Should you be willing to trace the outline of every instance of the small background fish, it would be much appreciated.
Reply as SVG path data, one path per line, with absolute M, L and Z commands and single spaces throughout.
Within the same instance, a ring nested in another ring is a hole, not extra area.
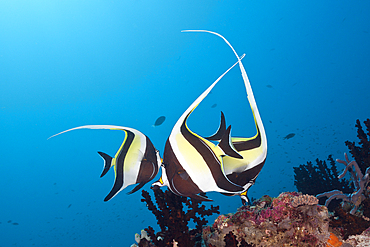
M 154 124 L 155 127 L 160 125 L 163 124 L 164 120 L 165 122 L 166 117 L 165 116 L 161 116 L 157 118 Z
M 287 135 L 282 139 L 284 140 L 292 138 L 295 136 L 295 133 L 291 133 Z

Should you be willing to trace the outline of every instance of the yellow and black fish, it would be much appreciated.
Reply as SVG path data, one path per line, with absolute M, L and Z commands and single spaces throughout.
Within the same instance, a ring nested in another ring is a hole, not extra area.
M 241 193 L 245 188 L 232 182 L 226 177 L 224 170 L 222 156 L 230 156 L 237 159 L 242 158 L 231 144 L 230 137 L 231 126 L 227 129 L 227 133 L 220 141 L 218 145 L 216 145 L 195 133 L 190 130 L 187 125 L 187 120 L 190 115 L 198 105 L 209 93 L 221 78 L 232 68 L 239 62 L 237 62 L 223 74 L 194 101 L 178 120 L 173 129 L 166 143 L 163 160 L 162 176 L 160 180 L 152 185 L 164 186 L 168 186 L 172 192 L 178 195 L 190 197 L 200 200 L 211 200 L 198 194 L 213 191 L 227 193 Z
M 241 159 L 230 156 L 223 156 L 223 165 L 225 173 L 230 181 L 244 187 L 243 193 L 240 193 L 243 203 L 248 202 L 247 193 L 248 189 L 253 185 L 265 162 L 267 154 L 267 140 L 265 130 L 257 106 L 251 86 L 244 67 L 241 60 L 236 52 L 229 42 L 221 35 L 217 33 L 205 30 L 186 30 L 183 32 L 204 32 L 216 35 L 222 38 L 230 47 L 238 59 L 239 66 L 245 86 L 250 107 L 252 111 L 257 132 L 255 136 L 249 138 L 239 137 L 231 137 L 231 141 L 236 150 L 243 157 Z M 222 112 L 220 126 L 217 132 L 212 136 L 207 139 L 211 140 L 220 140 L 225 135 L 227 135 L 224 115 Z M 232 195 L 239 193 L 228 193 Z
M 52 137 L 70 131 L 80 129 L 100 129 L 121 130 L 125 132 L 125 138 L 114 158 L 102 152 L 98 152 L 104 160 L 104 168 L 102 172 L 101 177 L 105 175 L 111 167 L 114 167 L 115 177 L 113 188 L 105 198 L 104 201 L 108 201 L 128 186 L 134 184 L 139 184 L 127 194 L 130 194 L 136 192 L 157 175 L 161 162 L 158 149 L 157 151 L 149 138 L 136 129 L 126 127 L 109 125 L 87 125 L 74 128 L 64 131 L 52 136 Z

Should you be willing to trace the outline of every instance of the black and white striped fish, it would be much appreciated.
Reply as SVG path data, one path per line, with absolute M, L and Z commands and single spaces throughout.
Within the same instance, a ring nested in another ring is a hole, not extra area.
M 153 179 L 158 173 L 161 162 L 158 149 L 157 151 L 149 138 L 136 129 L 126 127 L 110 125 L 85 125 L 64 131 L 50 137 L 50 138 L 72 130 L 83 129 L 98 129 L 121 130 L 125 132 L 125 138 L 114 158 L 102 152 L 98 152 L 104 160 L 104 168 L 102 172 L 101 177 L 105 175 L 111 167 L 114 167 L 115 177 L 113 188 L 105 198 L 104 201 L 108 201 L 128 186 L 134 184 L 138 184 L 135 188 L 127 193 L 129 194 L 133 193 L 142 188 L 145 184 Z
M 249 138 L 241 137 L 231 137 L 231 141 L 236 150 L 243 158 L 241 159 L 230 156 L 223 156 L 223 162 L 224 170 L 229 180 L 239 185 L 244 187 L 243 193 L 240 193 L 243 203 L 248 202 L 247 193 L 248 189 L 253 185 L 265 162 L 267 154 L 267 140 L 265 130 L 257 106 L 249 80 L 241 60 L 236 52 L 229 42 L 221 35 L 217 33 L 205 30 L 186 30 L 183 32 L 204 32 L 216 35 L 222 38 L 230 47 L 238 59 L 239 66 L 245 86 L 250 107 L 252 111 L 257 132 L 255 136 Z M 228 134 L 227 132 L 224 114 L 221 112 L 221 121 L 219 129 L 212 137 L 205 138 L 209 140 L 220 140 L 223 136 Z M 235 193 L 231 193 L 233 196 Z
M 242 157 L 235 149 L 232 144 L 230 138 L 231 127 L 227 128 L 227 132 L 220 141 L 218 145 L 215 145 L 210 141 L 191 131 L 187 125 L 187 120 L 190 115 L 198 105 L 209 93 L 221 78 L 239 62 L 237 62 L 223 74 L 193 102 L 177 121 L 166 143 L 163 159 L 162 175 L 159 181 L 153 184 L 155 186 L 168 186 L 172 192 L 178 195 L 190 197 L 200 200 L 211 200 L 198 194 L 213 191 L 227 193 L 242 193 L 245 188 L 232 182 L 226 177 L 224 170 L 222 156 L 230 156 L 237 159 Z

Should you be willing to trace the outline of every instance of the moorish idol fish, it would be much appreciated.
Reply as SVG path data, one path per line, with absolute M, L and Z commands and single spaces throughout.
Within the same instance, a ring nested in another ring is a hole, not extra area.
M 240 194 L 243 204 L 249 201 L 247 197 L 247 190 L 253 185 L 265 162 L 267 154 L 267 140 L 265 131 L 257 106 L 249 80 L 241 60 L 231 44 L 221 35 L 212 31 L 202 30 L 185 30 L 182 32 L 204 32 L 216 35 L 222 38 L 230 47 L 238 59 L 239 66 L 245 86 L 249 103 L 252 111 L 257 132 L 255 136 L 249 138 L 239 137 L 231 137 L 231 141 L 236 150 L 242 157 L 242 159 L 236 158 L 232 156 L 224 156 L 222 159 L 225 173 L 230 181 L 244 187 L 244 191 Z M 227 132 L 224 115 L 221 112 L 221 121 L 219 130 L 212 136 L 205 139 L 219 141 L 223 136 L 228 134 Z M 230 193 L 232 195 L 239 193 Z
M 235 149 L 230 140 L 230 135 L 231 127 L 228 127 L 225 134 L 216 146 L 211 142 L 191 131 L 187 125 L 187 120 L 190 115 L 198 105 L 208 94 L 221 78 L 239 62 L 236 62 L 196 99 L 177 121 L 166 143 L 163 159 L 162 171 L 162 175 L 159 181 L 153 184 L 153 186 L 168 186 L 173 193 L 183 196 L 204 201 L 210 201 L 210 199 L 198 194 L 211 191 L 227 193 L 241 193 L 245 188 L 232 182 L 226 177 L 223 166 L 222 157 L 226 155 L 237 159 L 242 157 Z
M 100 156 L 104 159 L 104 168 L 100 177 L 104 176 L 112 166 L 114 167 L 115 177 L 113 188 L 105 198 L 104 201 L 108 201 L 128 186 L 134 184 L 139 184 L 127 194 L 130 194 L 136 192 L 157 175 L 161 162 L 161 158 L 158 150 L 156 150 L 149 138 L 137 130 L 130 128 L 120 126 L 106 125 L 86 125 L 69 129 L 54 135 L 49 138 L 74 130 L 81 129 L 100 129 L 121 130 L 125 132 L 125 137 L 123 142 L 117 152 L 114 158 L 102 152 L 98 152 Z

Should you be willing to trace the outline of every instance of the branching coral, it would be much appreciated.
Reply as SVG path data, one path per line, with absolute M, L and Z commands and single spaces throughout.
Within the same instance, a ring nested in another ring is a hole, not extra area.
M 360 234 L 362 231 L 370 226 L 370 189 L 367 185 L 370 179 L 370 118 L 364 121 L 367 133 L 363 129 L 359 120 L 356 121 L 357 133 L 359 140 L 359 146 L 356 146 L 355 142 L 346 141 L 345 143 L 349 148 L 354 160 L 350 162 L 346 153 L 345 160 L 337 160 L 337 162 L 345 165 L 345 169 L 341 175 L 338 176 L 334 160 L 329 156 L 331 166 L 330 170 L 324 162 L 317 160 L 317 166 L 315 167 L 309 162 L 307 166 L 302 166 L 295 168 L 295 184 L 298 190 L 306 192 L 313 195 L 320 194 L 316 196 L 322 200 L 326 198 L 326 206 L 330 206 L 335 215 L 331 217 L 330 226 L 341 234 L 344 239 L 353 234 Z M 343 178 L 348 171 L 351 178 L 351 187 L 348 180 Z M 339 199 L 333 208 L 333 203 L 329 203 L 334 199 Z M 340 205 L 338 201 L 346 202 Z
M 175 241 L 180 247 L 187 246 L 200 246 L 200 242 L 197 242 L 196 236 L 201 240 L 202 227 L 208 222 L 204 217 L 209 216 L 215 213 L 219 214 L 219 206 L 214 207 L 212 204 L 210 209 L 205 209 L 205 205 L 201 205 L 201 202 L 193 200 L 188 198 L 175 195 L 167 189 L 164 193 L 160 188 L 153 189 L 157 206 L 155 206 L 148 192 L 144 190 L 142 192 L 143 199 L 141 199 L 142 202 L 146 202 L 148 208 L 155 216 L 159 225 L 161 230 L 159 233 L 155 234 L 154 229 L 150 226 L 145 229 L 152 242 L 155 246 L 174 246 Z M 192 230 L 189 230 L 188 224 L 191 220 L 196 224 L 196 228 Z M 187 209 L 183 208 L 185 204 Z
M 365 124 L 367 133 L 365 133 L 363 129 L 359 120 L 356 121 L 356 125 L 355 126 L 357 129 L 357 136 L 359 139 L 359 146 L 356 146 L 355 142 L 346 141 L 345 143 L 349 149 L 352 155 L 356 161 L 361 170 L 362 173 L 365 173 L 366 169 L 370 166 L 370 119 L 368 119 L 363 123 Z
M 317 158 L 315 166 L 312 162 L 307 162 L 307 165 L 302 165 L 293 168 L 295 173 L 294 178 L 295 179 L 294 183 L 297 188 L 297 190 L 305 194 L 314 195 L 320 194 L 325 192 L 329 190 L 339 190 L 345 193 L 349 193 L 353 192 L 353 188 L 351 188 L 350 183 L 346 178 L 338 179 L 338 173 L 336 165 L 334 160 L 330 154 L 327 161 L 330 163 L 330 169 L 326 162 L 318 159 Z
M 321 198 L 320 202 L 327 197 L 326 206 L 329 207 L 329 203 L 334 199 L 339 199 L 350 203 L 354 206 L 350 213 L 355 213 L 361 203 L 370 195 L 365 186 L 369 183 L 370 164 L 370 118 L 363 122 L 365 123 L 367 134 L 363 129 L 359 120 L 356 121 L 357 133 L 359 140 L 359 146 L 356 146 L 355 142 L 345 141 L 346 144 L 355 160 L 350 162 L 346 153 L 345 156 L 345 161 L 337 160 L 337 162 L 344 164 L 346 167 L 344 171 L 341 175 L 338 175 L 335 163 L 330 154 L 329 159 L 331 166 L 330 170 L 324 161 L 316 160 L 317 164 L 315 167 L 310 161 L 306 165 L 302 165 L 294 168 L 295 176 L 295 184 L 298 190 L 299 191 L 313 195 L 317 195 L 318 198 Z M 344 175 L 349 171 L 353 180 L 351 184 L 349 180 L 344 179 Z M 340 204 L 338 200 L 330 205 L 330 209 L 332 210 Z
M 350 171 L 355 187 L 355 192 L 350 194 L 345 194 L 341 191 L 335 190 L 327 192 L 317 195 L 317 198 L 328 197 L 325 204 L 328 208 L 329 203 L 334 199 L 341 199 L 354 205 L 354 206 L 350 213 L 353 214 L 355 213 L 360 205 L 365 199 L 365 197 L 363 193 L 367 184 L 368 184 L 369 180 L 370 167 L 366 168 L 365 175 L 363 175 L 356 161 L 354 160 L 350 162 L 346 153 L 345 154 L 345 161 L 337 159 L 337 162 L 344 164 L 346 167 L 342 174 L 338 176 L 339 179 L 343 178 L 348 171 Z
M 326 243 L 329 238 L 328 225 L 328 212 L 326 207 L 313 204 L 314 200 L 309 196 L 302 197 L 301 193 L 293 192 L 286 192 L 279 195 L 279 197 L 273 199 L 265 196 L 261 199 L 256 201 L 254 206 L 242 206 L 235 214 L 221 215 L 216 219 L 212 227 L 209 226 L 203 229 L 203 237 L 206 243 L 210 246 L 222 247 L 226 245 L 222 240 L 231 232 L 235 235 L 236 239 L 240 244 L 243 241 L 250 245 L 258 247 L 267 246 L 326 246 Z

